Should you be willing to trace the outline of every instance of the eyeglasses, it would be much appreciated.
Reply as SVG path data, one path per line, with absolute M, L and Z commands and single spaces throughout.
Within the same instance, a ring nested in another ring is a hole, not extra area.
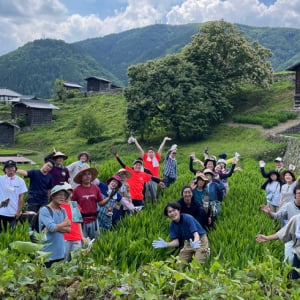
M 172 152 L 173 156 L 174 155 L 178 154 L 176 152 Z

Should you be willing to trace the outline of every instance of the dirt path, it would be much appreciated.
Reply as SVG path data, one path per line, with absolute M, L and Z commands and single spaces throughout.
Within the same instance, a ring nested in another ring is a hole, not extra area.
M 277 134 L 284 131 L 289 128 L 300 124 L 300 118 L 296 118 L 298 119 L 288 120 L 287 122 L 281 123 L 277 126 L 273 127 L 269 129 L 266 129 L 259 125 L 249 124 L 243 124 L 239 123 L 229 122 L 228 125 L 234 127 L 239 127 L 239 126 L 256 129 L 259 130 L 264 137 L 271 135 Z

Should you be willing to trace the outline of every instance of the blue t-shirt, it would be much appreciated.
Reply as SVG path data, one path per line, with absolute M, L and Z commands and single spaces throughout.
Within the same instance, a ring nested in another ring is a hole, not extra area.
M 28 191 L 28 195 L 27 202 L 30 203 L 38 203 L 42 205 L 46 205 L 48 202 L 48 192 L 52 187 L 52 177 L 48 172 L 46 175 L 42 174 L 40 170 L 30 170 L 26 173 L 28 173 L 27 177 L 30 178 L 30 183 Z
M 177 239 L 179 239 L 180 243 L 181 245 L 184 240 L 194 239 L 194 232 L 198 232 L 199 236 L 200 235 L 206 234 L 206 232 L 200 224 L 195 218 L 188 214 L 181 213 L 180 217 L 180 221 L 178 223 L 173 221 L 172 220 L 169 226 L 170 233 L 170 237 L 172 240 Z
M 42 248 L 42 251 L 47 252 L 52 252 L 48 260 L 56 260 L 63 259 L 65 255 L 65 243 L 64 236 L 62 232 L 54 232 L 56 224 L 61 224 L 66 217 L 66 211 L 62 208 L 58 211 L 52 209 L 53 217 L 51 215 L 47 207 L 41 207 L 39 214 L 39 226 L 40 232 L 45 226 L 47 230 L 45 235 L 45 239 L 44 243 L 48 245 Z

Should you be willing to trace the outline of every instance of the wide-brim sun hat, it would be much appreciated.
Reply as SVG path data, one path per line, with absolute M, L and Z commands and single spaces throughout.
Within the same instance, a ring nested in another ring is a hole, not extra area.
M 128 170 L 127 170 L 123 168 L 122 168 L 118 170 L 117 175 L 121 176 L 119 175 L 124 174 L 125 175 L 127 179 L 133 176 L 132 175 Z
M 63 157 L 64 161 L 65 160 L 69 157 L 63 153 L 59 151 L 55 151 L 57 152 L 54 152 L 52 156 L 54 159 L 59 157 Z
M 80 184 L 82 183 L 82 178 L 83 174 L 87 171 L 90 171 L 92 175 L 91 181 L 95 180 L 97 178 L 98 174 L 98 172 L 96 168 L 84 168 L 80 170 L 81 171 L 77 173 L 73 180 L 75 183 Z
M 204 165 L 206 168 L 206 166 L 209 161 L 213 162 L 214 168 L 216 165 L 216 159 L 213 157 L 208 157 L 210 158 L 206 158 L 204 161 Z
M 294 182 L 296 179 L 296 177 L 294 173 L 290 170 L 286 170 L 282 172 L 281 175 L 282 180 L 284 181 L 284 178 L 287 173 L 289 173 L 292 177 Z
M 219 159 L 217 162 L 217 164 L 222 163 L 226 165 L 227 163 L 225 159 Z
M 64 182 L 63 187 L 64 185 L 65 189 L 69 191 L 70 190 L 74 191 L 73 190 L 73 187 L 71 186 L 72 185 L 67 182 Z
M 210 169 L 205 169 L 203 172 L 204 175 L 211 174 L 213 177 L 217 175 Z
M 199 181 L 197 180 L 200 179 L 203 181 L 208 181 L 204 173 L 202 172 L 197 172 L 195 177 L 195 181 Z
M 81 151 L 78 155 L 77 157 L 79 161 L 82 155 L 86 155 L 87 156 L 87 160 L 88 162 L 90 158 L 90 154 L 86 151 Z
M 119 189 L 122 185 L 122 180 L 120 176 L 119 175 L 115 175 L 113 176 L 106 181 L 107 185 L 109 185 L 112 180 L 114 180 L 118 182 L 118 187 Z
M 66 185 L 56 185 L 51 189 L 50 193 L 50 196 L 52 196 L 61 191 L 64 191 L 68 197 L 69 195 L 69 193 L 65 186 Z

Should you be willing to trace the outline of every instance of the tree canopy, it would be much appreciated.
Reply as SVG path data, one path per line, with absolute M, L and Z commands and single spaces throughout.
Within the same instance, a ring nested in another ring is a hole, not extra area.
M 193 36 L 192 42 L 185 47 L 180 54 L 170 55 L 164 58 L 133 66 L 128 69 L 129 85 L 125 92 L 125 96 L 128 103 L 127 116 L 128 129 L 144 137 L 153 134 L 158 130 L 164 129 L 166 134 L 172 133 L 178 139 L 186 140 L 203 137 L 208 133 L 210 126 L 223 120 L 232 110 L 232 106 L 227 96 L 229 92 L 233 90 L 240 84 L 249 83 L 267 87 L 272 81 L 272 70 L 271 65 L 267 60 L 272 53 L 256 42 L 250 43 L 234 25 L 223 21 L 218 22 L 210 22 L 201 27 L 200 32 Z

